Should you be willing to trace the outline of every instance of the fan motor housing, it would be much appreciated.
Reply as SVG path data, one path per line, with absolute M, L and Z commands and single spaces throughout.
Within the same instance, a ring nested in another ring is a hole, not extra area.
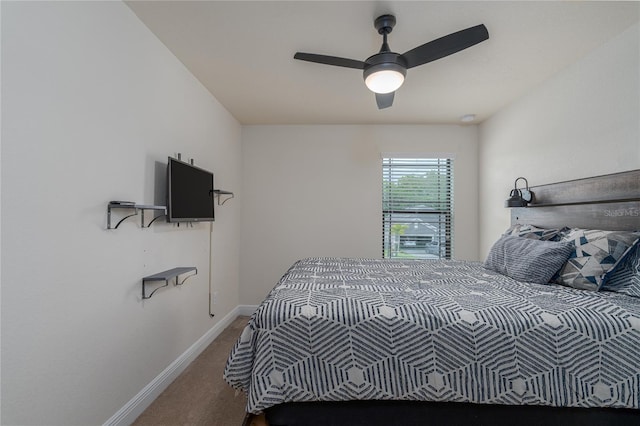
M 383 52 L 370 56 L 365 62 L 367 65 L 364 70 L 364 78 L 374 72 L 386 69 L 389 69 L 400 72 L 406 76 L 407 62 L 403 56 L 394 52 Z

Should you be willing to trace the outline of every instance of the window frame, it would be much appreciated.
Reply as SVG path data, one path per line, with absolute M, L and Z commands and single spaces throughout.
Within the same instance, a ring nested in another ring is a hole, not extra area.
M 408 258 L 433 259 L 431 249 L 426 244 L 437 245 L 437 259 L 453 259 L 454 183 L 454 159 L 453 155 L 433 154 L 391 154 L 383 153 L 381 157 L 382 175 L 382 257 L 386 259 Z M 395 239 L 391 227 L 396 224 L 410 225 L 400 219 L 404 218 L 414 223 L 413 228 L 424 227 L 436 228 L 431 237 L 412 234 L 415 238 L 405 237 L 404 241 L 415 245 L 417 250 L 425 243 L 424 253 L 415 252 L 413 256 L 400 251 L 403 239 L 403 229 L 397 228 Z M 403 184 L 409 188 L 397 190 L 394 195 L 389 182 L 399 183 L 404 176 L 412 176 L 414 181 L 422 176 L 425 180 L 425 187 L 414 183 L 415 189 L 411 189 L 411 178 L 406 179 L 410 182 Z M 428 191 L 437 189 L 436 194 L 425 194 L 429 199 L 416 199 L 420 192 Z M 402 196 L 407 197 L 403 201 Z M 435 239 L 439 242 L 434 244 Z

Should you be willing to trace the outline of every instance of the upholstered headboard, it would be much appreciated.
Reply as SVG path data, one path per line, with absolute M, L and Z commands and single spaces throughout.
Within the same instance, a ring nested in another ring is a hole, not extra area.
M 614 230 L 640 230 L 640 169 L 630 171 L 569 181 L 531 187 L 529 188 L 534 194 L 534 200 L 529 206 L 511 209 L 511 224 L 530 224 L 543 228 L 556 228 L 565 226 L 589 229 Z

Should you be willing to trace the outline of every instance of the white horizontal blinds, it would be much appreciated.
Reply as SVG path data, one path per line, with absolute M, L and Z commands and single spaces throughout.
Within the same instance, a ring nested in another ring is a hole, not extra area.
M 453 181 L 453 160 L 449 158 L 383 158 L 383 258 L 450 259 L 452 254 Z

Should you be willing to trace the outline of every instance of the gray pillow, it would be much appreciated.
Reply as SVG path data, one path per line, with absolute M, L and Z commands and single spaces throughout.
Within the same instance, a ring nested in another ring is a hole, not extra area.
M 533 225 L 527 224 L 514 224 L 502 235 L 508 235 L 541 240 L 559 241 L 561 233 L 566 228 L 560 229 L 549 229 L 539 228 Z
M 575 247 L 569 242 L 557 242 L 532 239 L 506 235 L 500 238 L 493 246 L 484 264 L 485 267 L 520 281 L 542 284 L 547 284 L 558 270 L 565 264 Z

